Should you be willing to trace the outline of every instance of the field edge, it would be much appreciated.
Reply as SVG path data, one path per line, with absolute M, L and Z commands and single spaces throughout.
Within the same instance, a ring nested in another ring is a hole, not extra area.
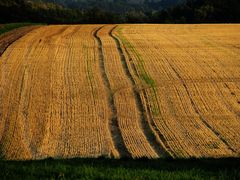
M 154 160 L 142 159 L 135 160 L 129 159 L 121 159 L 119 160 L 102 158 L 94 159 L 70 159 L 60 160 L 48 159 L 37 161 L 0 161 L 0 167 L 2 170 L 0 174 L 3 179 L 16 178 L 22 179 L 29 178 L 53 178 L 62 179 L 69 178 L 106 179 L 117 179 L 121 178 L 126 179 L 130 179 L 134 178 L 143 179 L 147 178 L 150 179 L 170 179 L 174 178 L 183 179 L 189 179 L 240 179 L 240 158 L 205 159 L 158 159 Z

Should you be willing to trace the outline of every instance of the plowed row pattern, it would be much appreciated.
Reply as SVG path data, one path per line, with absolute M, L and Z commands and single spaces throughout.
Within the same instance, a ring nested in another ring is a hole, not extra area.
M 118 158 L 125 157 L 140 158 L 144 157 L 151 158 L 172 157 L 176 158 L 203 157 L 231 157 L 240 156 L 240 47 L 240 25 L 78 25 L 72 26 L 61 25 L 57 26 L 43 26 L 33 30 L 10 45 L 0 57 L 0 158 L 11 160 L 55 158 L 92 157 L 102 156 Z
M 240 131 L 239 115 L 240 110 L 239 93 L 240 72 L 239 65 L 239 36 L 240 25 L 154 25 L 136 26 L 126 25 L 118 27 L 115 32 L 129 56 L 144 87 L 142 91 L 146 91 L 146 97 L 149 103 L 150 112 L 154 122 L 152 124 L 160 138 L 164 143 L 166 148 L 173 156 L 180 157 L 212 157 L 239 156 L 240 152 Z

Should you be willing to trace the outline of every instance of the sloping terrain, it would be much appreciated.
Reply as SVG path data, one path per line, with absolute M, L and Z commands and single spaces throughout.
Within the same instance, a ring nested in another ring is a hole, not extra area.
M 38 26 L 28 26 L 24 27 L 18 28 L 9 32 L 5 33 L 1 35 L 0 36 L 0 57 L 4 51 L 5 51 L 8 46 L 12 44 L 12 43 L 26 34 L 34 29 L 38 28 Z M 4 27 L 4 25 L 2 24 L 0 24 L 0 29 Z
M 174 5 L 179 4 L 180 4 L 186 1 L 184 0 L 127 0 L 129 1 L 123 0 L 100 0 L 102 1 L 96 0 L 42 0 L 43 2 L 47 2 L 60 4 L 66 7 L 77 9 L 84 9 L 84 10 L 93 8 L 97 7 L 103 10 L 108 11 L 121 12 L 125 12 L 131 10 L 142 10 L 142 9 L 151 11 L 154 10 L 166 9 L 165 8 L 176 6 Z M 30 0 L 32 1 L 39 2 L 39 0 Z
M 239 45 L 239 25 L 162 25 L 130 26 L 119 27 L 117 33 L 124 46 L 133 67 L 143 86 L 143 90 L 149 103 L 149 110 L 152 120 L 152 125 L 159 137 L 164 143 L 167 149 L 173 156 L 180 157 L 214 157 L 231 156 L 240 155 L 239 147 L 240 145 L 238 128 L 240 128 L 239 117 Z
M 0 58 L 0 156 L 4 159 L 24 160 L 29 159 L 87 157 L 98 157 L 102 156 L 118 158 L 125 157 L 140 158 L 144 157 L 153 158 L 172 157 L 176 158 L 205 157 L 240 157 L 240 150 L 240 117 L 240 72 L 239 59 L 240 25 L 74 25 L 43 26 L 33 30 L 10 45 L 4 52 Z

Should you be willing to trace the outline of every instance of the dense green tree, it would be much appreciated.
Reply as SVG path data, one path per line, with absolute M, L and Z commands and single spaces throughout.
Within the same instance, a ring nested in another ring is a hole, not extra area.
M 126 0 L 100 0 L 98 4 L 94 4 L 95 0 L 90 0 L 87 4 L 87 1 L 83 0 L 77 0 L 79 7 L 87 7 L 85 8 L 68 8 L 72 5 L 65 6 L 66 0 L 50 0 L 53 2 L 44 2 L 49 0 L 0 0 L 0 23 L 17 22 L 21 22 L 26 21 L 30 22 L 51 23 L 143 23 L 141 22 L 148 23 L 223 23 L 240 22 L 240 0 L 188 0 L 173 7 L 165 9 L 161 7 L 166 0 L 161 1 L 153 0 L 132 0 L 126 8 Z M 167 3 L 176 3 L 177 0 L 169 1 Z M 79 4 L 79 1 L 83 2 L 83 5 Z M 59 2 L 59 4 L 53 3 L 54 1 Z M 68 2 L 76 2 L 72 0 Z M 142 2 L 139 4 L 135 4 L 138 2 Z M 185 0 L 179 0 L 182 2 Z

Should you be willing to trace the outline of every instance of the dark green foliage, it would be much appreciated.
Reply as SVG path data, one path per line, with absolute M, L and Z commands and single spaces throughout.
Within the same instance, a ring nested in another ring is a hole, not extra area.
M 170 7 L 186 0 L 43 0 L 41 1 L 48 2 L 57 3 L 69 8 L 78 9 L 82 10 L 85 9 L 91 9 L 97 7 L 103 10 L 104 11 L 109 11 L 117 13 L 124 13 L 135 10 L 137 11 L 140 10 L 146 11 L 151 10 L 159 10 Z M 38 2 L 41 0 L 34 0 L 32 1 Z
M 167 0 L 162 1 L 144 0 L 133 0 L 129 1 L 119 0 L 102 0 L 98 1 L 94 0 L 89 1 L 83 0 L 67 0 L 0 0 L 0 23 L 19 22 L 24 22 L 55 23 L 61 24 L 64 23 L 72 24 L 77 23 L 240 23 L 240 0 L 185 0 Z M 46 1 L 59 2 L 59 4 L 46 2 Z M 177 5 L 173 7 L 172 5 L 177 3 Z
M 31 1 L 19 0 L 8 0 L 4 3 L 5 0 L 0 0 L 0 23 L 17 22 L 30 22 L 51 23 L 65 23 L 69 22 L 70 23 L 79 22 L 81 19 L 81 12 L 71 10 L 71 9 L 64 8 L 61 6 L 56 4 L 48 3 L 41 3 L 43 2 L 36 3 Z
M 223 159 L 181 160 L 161 159 L 163 160 L 148 160 L 144 159 L 140 160 L 116 160 L 106 159 L 83 159 L 61 160 L 51 160 L 18 162 L 14 161 L 0 162 L 0 173 L 1 179 L 82 179 L 147 179 L 203 179 L 240 179 L 240 159 Z
M 163 22 L 184 23 L 239 23 L 240 21 L 240 1 L 238 0 L 188 0 L 185 4 L 179 5 L 175 7 L 171 8 L 166 11 L 163 11 L 158 14 L 159 19 L 158 17 L 157 21 Z

